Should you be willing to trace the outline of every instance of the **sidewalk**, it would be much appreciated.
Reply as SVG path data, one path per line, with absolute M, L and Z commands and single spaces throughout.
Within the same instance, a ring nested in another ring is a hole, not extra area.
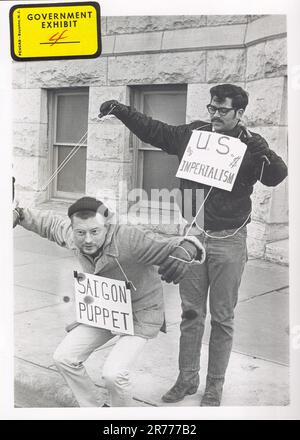
M 15 268 L 15 404 L 19 407 L 67 407 L 78 406 L 73 396 L 53 364 L 52 355 L 56 347 L 65 334 L 65 323 L 73 319 L 73 302 L 63 302 L 63 296 L 72 296 L 73 286 L 73 271 L 80 267 L 70 252 L 17 226 L 14 231 L 15 241 L 14 263 Z M 288 268 L 260 260 L 250 260 L 246 266 L 235 316 L 235 337 L 233 351 L 230 361 L 222 404 L 226 406 L 287 405 L 289 401 L 288 332 Z M 209 317 L 204 338 L 200 387 L 195 395 L 187 397 L 182 401 L 172 405 L 164 404 L 159 398 L 172 385 L 178 374 L 177 364 L 180 316 L 180 303 L 178 287 L 171 285 L 165 285 L 166 314 L 168 330 L 167 334 L 160 333 L 158 337 L 147 344 L 145 351 L 136 364 L 134 391 L 136 406 L 198 406 L 204 388 L 206 371 L 209 330 Z M 112 342 L 108 344 L 95 352 L 86 363 L 87 370 L 97 385 L 101 396 L 107 396 L 101 376 L 101 369 Z

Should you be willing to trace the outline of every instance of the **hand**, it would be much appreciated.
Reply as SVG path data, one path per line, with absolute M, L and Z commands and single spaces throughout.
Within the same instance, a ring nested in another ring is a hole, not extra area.
M 20 217 L 17 211 L 15 210 L 13 210 L 13 228 L 15 228 L 19 223 Z
M 265 156 L 267 157 L 270 150 L 268 145 L 266 141 L 261 137 L 259 137 L 253 136 L 247 140 L 247 145 L 249 153 L 250 152 L 252 159 L 257 160 L 262 159 L 264 155 Z
M 113 115 L 124 105 L 115 100 L 111 100 L 104 102 L 100 107 L 100 114 L 97 116 L 100 118 L 109 114 Z
M 247 140 L 251 138 L 252 136 L 251 132 L 248 129 L 244 123 L 240 120 L 238 123 L 238 125 L 242 130 Z
M 197 247 L 192 243 L 187 241 L 183 241 L 180 245 L 176 247 L 163 263 L 160 266 L 158 272 L 161 276 L 162 280 L 168 283 L 172 283 L 177 284 L 183 278 L 189 267 L 189 263 L 193 262 L 196 257 L 197 257 L 198 251 Z

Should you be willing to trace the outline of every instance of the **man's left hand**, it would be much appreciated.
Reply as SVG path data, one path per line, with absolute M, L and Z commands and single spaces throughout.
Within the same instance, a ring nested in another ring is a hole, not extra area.
M 255 161 L 263 158 L 263 156 L 267 156 L 270 150 L 268 145 L 266 141 L 262 138 L 253 136 L 253 137 L 249 138 L 246 143 L 247 143 L 248 150 Z
M 173 282 L 175 284 L 179 283 L 182 278 L 183 278 L 189 267 L 189 264 L 193 262 L 196 257 L 198 253 L 198 250 L 194 244 L 185 240 L 179 245 L 175 249 L 160 266 L 158 272 L 161 276 L 161 279 L 169 283 Z

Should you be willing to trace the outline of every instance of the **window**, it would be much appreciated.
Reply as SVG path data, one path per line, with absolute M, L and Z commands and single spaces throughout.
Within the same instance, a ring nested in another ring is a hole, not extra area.
M 134 137 L 133 144 L 135 159 L 135 187 L 143 189 L 147 194 L 147 202 L 142 205 L 150 207 L 150 202 L 151 190 L 155 189 L 160 190 L 164 189 L 172 190 L 179 187 L 179 180 L 175 177 L 179 164 L 177 156 L 169 155 L 161 150 L 143 142 Z M 186 107 L 187 89 L 185 85 L 170 85 L 166 86 L 150 86 L 136 87 L 132 88 L 132 103 L 136 109 L 149 116 L 172 125 L 178 125 L 185 124 L 186 120 Z M 179 210 L 175 201 L 170 200 L 170 203 L 158 203 L 152 199 L 151 204 L 151 209 Z
M 86 170 L 86 154 L 87 140 L 88 118 L 88 106 L 89 102 L 88 91 L 85 87 L 84 89 L 60 90 L 53 92 L 50 100 L 52 108 L 51 116 L 52 120 L 50 123 L 52 130 L 51 161 L 52 167 L 51 174 L 57 170 L 59 171 L 52 183 L 51 196 L 55 198 L 70 199 L 75 199 L 85 194 Z M 80 148 L 64 166 L 65 161 L 74 148 L 80 144 Z

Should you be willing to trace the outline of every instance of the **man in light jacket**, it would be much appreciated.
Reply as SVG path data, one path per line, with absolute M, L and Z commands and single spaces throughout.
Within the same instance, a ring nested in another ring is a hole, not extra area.
M 177 237 L 167 238 L 136 226 L 114 224 L 108 210 L 102 202 L 92 197 L 83 197 L 70 206 L 68 210 L 69 219 L 46 211 L 17 208 L 13 211 L 14 227 L 18 224 L 27 229 L 62 246 L 73 250 L 78 258 L 84 272 L 120 280 L 129 280 L 131 285 L 134 335 L 121 335 L 107 358 L 103 368 L 103 377 L 110 393 L 112 406 L 134 406 L 131 388 L 130 367 L 149 339 L 156 337 L 164 322 L 164 310 L 162 284 L 157 269 L 153 266 L 165 264 L 169 258 L 177 262 L 175 270 L 173 265 L 168 274 L 164 273 L 165 281 L 177 283 L 184 276 L 190 263 L 196 261 L 203 263 L 205 256 L 204 248 L 195 237 Z M 88 375 L 83 364 L 95 349 L 101 346 L 116 335 L 109 330 L 76 323 L 72 323 L 67 329 L 68 333 L 54 353 L 55 364 L 74 394 L 81 407 L 97 407 L 103 404 L 97 393 L 97 388 Z

